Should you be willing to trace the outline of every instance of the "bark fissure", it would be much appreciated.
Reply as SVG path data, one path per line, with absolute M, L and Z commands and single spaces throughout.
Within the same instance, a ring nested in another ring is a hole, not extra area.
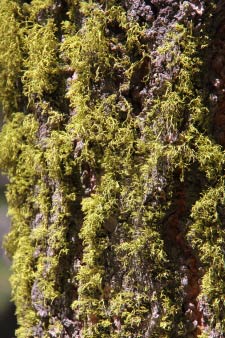
M 167 215 L 164 225 L 164 238 L 166 246 L 166 249 L 172 261 L 176 262 L 175 266 L 179 273 L 182 291 L 182 309 L 186 326 L 187 333 L 193 338 L 197 337 L 202 333 L 203 325 L 202 311 L 200 310 L 198 298 L 201 291 L 200 282 L 202 275 L 202 270 L 197 252 L 194 252 L 193 248 L 187 240 L 186 237 L 188 227 L 187 220 L 189 214 L 190 216 L 190 202 L 188 202 L 189 194 L 187 187 L 187 180 L 185 183 L 177 182 L 173 198 L 173 203 L 171 207 L 172 212 Z

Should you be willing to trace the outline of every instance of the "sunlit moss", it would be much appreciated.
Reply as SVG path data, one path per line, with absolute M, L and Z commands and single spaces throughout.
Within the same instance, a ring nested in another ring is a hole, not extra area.
M 55 90 L 57 85 L 55 76 L 58 72 L 57 63 L 57 40 L 55 36 L 56 28 L 54 24 L 53 20 L 49 19 L 47 23 L 43 26 L 39 24 L 34 24 L 30 30 L 29 29 L 28 34 L 25 40 L 25 46 L 28 56 L 24 61 L 24 65 L 26 69 L 23 76 L 22 80 L 24 85 L 24 94 L 27 95 L 30 100 L 36 97 L 41 98 L 44 94 L 51 93 Z
M 154 336 L 169 338 L 178 326 L 178 337 L 183 337 L 185 333 L 181 307 L 182 297 L 178 278 L 170 268 L 169 258 L 165 249 L 162 225 L 172 202 L 173 195 L 171 191 L 175 174 L 183 182 L 193 168 L 197 168 L 204 178 L 206 187 L 192 209 L 192 219 L 188 232 L 188 240 L 197 251 L 206 271 L 202 281 L 202 291 L 200 297 L 208 297 L 214 323 L 222 330 L 224 324 L 219 317 L 220 300 L 224 294 L 224 266 L 222 260 L 222 245 L 224 237 L 222 215 L 218 209 L 224 203 L 222 175 L 224 163 L 222 149 L 209 137 L 206 123 L 208 112 L 195 82 L 200 73 L 201 63 L 198 53 L 202 40 L 192 35 L 192 26 L 176 25 L 171 27 L 157 53 L 166 59 L 166 70 L 177 69 L 176 74 L 170 81 L 164 81 L 159 95 L 150 104 L 147 97 L 142 106 L 145 117 L 138 116 L 128 94 L 133 80 L 147 59 L 148 63 L 143 81 L 147 84 L 151 76 L 149 48 L 145 42 L 146 26 L 128 17 L 126 11 L 114 1 L 101 2 L 89 1 L 68 1 L 69 10 L 61 22 L 55 19 L 55 1 L 33 1 L 22 8 L 15 2 L 1 0 L 4 25 L 0 25 L 3 42 L 0 53 L 2 103 L 5 111 L 11 114 L 1 133 L 0 144 L 0 166 L 10 179 L 7 195 L 12 223 L 11 231 L 5 239 L 5 247 L 13 259 L 11 283 L 20 327 L 17 331 L 18 338 L 33 337 L 32 329 L 42 321 L 31 296 L 35 286 L 41 295 L 38 305 L 51 309 L 52 304 L 65 296 L 60 280 L 70 267 L 60 263 L 70 259 L 71 244 L 68 239 L 69 225 L 78 222 L 79 237 L 82 242 L 82 249 L 76 249 L 77 238 L 73 250 L 82 250 L 82 263 L 71 278 L 78 293 L 75 299 L 70 298 L 70 306 L 83 326 L 82 337 L 143 337 L 143 328 L 154 305 L 158 303 L 158 321 Z M 17 112 L 17 98 L 22 92 L 13 89 L 17 78 L 22 81 L 24 94 L 28 99 L 26 114 Z M 43 335 L 49 337 L 52 329 L 58 337 L 63 329 L 63 324 L 58 318 L 54 325 L 50 323 L 43 327 Z M 92 181 L 92 187 L 85 187 L 84 173 L 86 166 Z M 121 276 L 119 282 L 112 273 L 115 264 Z M 59 77 L 65 77 L 65 88 L 60 88 Z M 73 218 L 77 207 L 79 212 L 79 222 Z M 58 109 L 57 100 L 63 101 L 63 110 Z M 74 21 L 75 13 L 79 13 L 82 20 Z M 119 322 L 120 332 L 115 329 L 115 322 Z M 154 285 L 163 285 L 155 293 Z M 13 58 L 8 57 L 14 49 Z M 150 284 L 143 284 L 147 278 Z
M 20 79 L 23 59 L 21 42 L 22 36 L 21 24 L 22 18 L 20 7 L 17 1 L 7 1 L 1 0 L 0 17 L 1 15 L 0 26 L 1 41 L 0 48 L 0 98 L 3 109 L 4 112 L 8 114 L 13 111 L 17 111 L 19 103 L 21 99 L 21 90 Z

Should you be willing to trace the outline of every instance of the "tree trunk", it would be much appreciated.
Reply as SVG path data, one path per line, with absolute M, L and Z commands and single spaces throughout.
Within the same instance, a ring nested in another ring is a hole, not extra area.
M 125 0 L 80 1 L 76 0 L 41 0 L 24 1 L 0 0 L 0 94 L 5 120 L 0 139 L 0 166 L 10 179 L 7 196 L 12 223 L 11 230 L 5 239 L 5 247 L 12 260 L 11 282 L 19 326 L 16 333 L 18 338 L 60 337 L 71 338 L 92 337 L 167 338 L 224 337 L 225 327 L 225 270 L 225 210 L 224 193 L 225 99 L 225 1 Z

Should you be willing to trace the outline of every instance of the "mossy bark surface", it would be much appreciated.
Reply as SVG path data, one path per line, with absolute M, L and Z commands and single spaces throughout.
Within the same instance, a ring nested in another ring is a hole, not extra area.
M 225 257 L 224 147 L 225 143 L 224 93 L 225 69 L 224 1 L 122 0 L 77 1 L 73 0 L 38 0 L 26 1 L 0 0 L 0 97 L 5 120 L 0 136 L 0 167 L 9 178 L 7 197 L 12 224 L 10 233 L 5 237 L 5 247 L 12 260 L 11 282 L 19 326 L 16 334 L 18 338 L 120 338 L 196 338 L 223 338 L 225 330 Z

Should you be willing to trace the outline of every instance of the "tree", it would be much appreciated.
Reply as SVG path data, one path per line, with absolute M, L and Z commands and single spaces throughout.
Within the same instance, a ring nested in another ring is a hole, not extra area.
M 62 337 L 127 337 L 132 338 L 207 337 L 222 338 L 225 330 L 224 305 L 225 286 L 224 259 L 225 216 L 224 193 L 224 96 L 225 43 L 224 32 L 224 1 L 120 0 L 79 1 L 75 0 L 41 0 L 24 1 L 0 0 L 0 72 L 0 94 L 5 120 L 0 139 L 0 166 L 9 178 L 7 197 L 12 223 L 11 230 L 5 239 L 5 247 L 12 260 L 11 282 L 19 326 L 17 338 Z

